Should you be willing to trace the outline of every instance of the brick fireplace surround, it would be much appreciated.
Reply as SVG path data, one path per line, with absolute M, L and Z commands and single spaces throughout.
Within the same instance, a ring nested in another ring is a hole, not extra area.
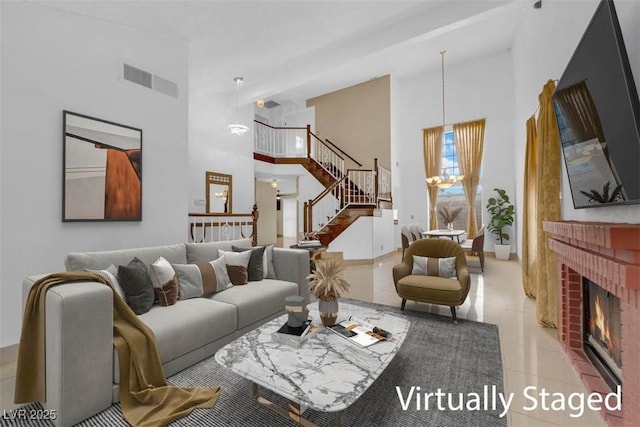
M 603 410 L 602 415 L 609 426 L 640 426 L 640 224 L 593 223 L 563 221 L 559 222 L 545 222 L 543 229 L 549 233 L 549 247 L 557 254 L 558 268 L 558 337 L 566 353 L 571 360 L 589 392 L 609 393 L 610 390 L 583 351 L 582 294 L 582 277 L 586 277 L 614 295 L 620 298 L 621 320 L 622 410 L 614 412 Z

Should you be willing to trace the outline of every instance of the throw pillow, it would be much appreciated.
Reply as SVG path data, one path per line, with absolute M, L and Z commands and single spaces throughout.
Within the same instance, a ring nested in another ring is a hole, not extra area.
M 98 275 L 105 279 L 120 297 L 126 302 L 125 294 L 120 284 L 117 279 L 118 268 L 112 264 L 103 270 L 99 270 L 85 269 L 85 271 Z
M 233 285 L 242 285 L 248 283 L 248 275 L 247 270 L 252 251 L 248 250 L 240 253 L 218 250 L 219 256 L 224 259 L 229 277 Z
M 233 286 L 229 278 L 223 257 L 210 262 L 191 264 L 173 264 L 172 266 L 176 273 L 178 280 L 180 291 L 179 299 L 183 300 L 185 299 L 194 298 L 215 293 Z
M 265 278 L 270 279 L 276 279 L 276 273 L 274 261 L 274 245 L 268 245 L 265 252 L 264 261 L 263 271 L 264 271 Z
M 261 281 L 265 276 L 264 264 L 266 246 L 261 246 L 250 248 L 242 248 L 232 245 L 232 250 L 235 252 L 243 252 L 251 249 L 251 254 L 247 268 L 248 272 L 248 281 Z
M 153 288 L 156 298 L 161 306 L 167 306 L 174 305 L 177 301 L 179 297 L 179 293 L 180 289 L 178 279 L 175 273 L 172 279 L 171 279 L 159 288 L 155 287 Z
M 142 261 L 135 257 L 127 266 L 119 265 L 118 270 L 117 278 L 125 294 L 126 302 L 135 314 L 139 315 L 148 312 L 151 308 L 153 304 L 155 296 L 152 284 L 145 265 Z
M 176 273 L 170 263 L 163 257 L 159 257 L 155 262 L 150 265 L 150 269 L 149 274 L 152 284 L 154 288 L 161 288 L 171 280 L 173 279 Z
M 422 257 L 414 255 L 413 258 L 413 265 L 412 274 L 417 275 L 421 275 L 436 276 L 448 278 L 456 277 L 456 257 L 438 258 L 430 257 Z

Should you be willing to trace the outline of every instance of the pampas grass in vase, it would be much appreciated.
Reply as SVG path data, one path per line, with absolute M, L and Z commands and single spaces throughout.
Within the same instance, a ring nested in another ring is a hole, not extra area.
M 312 294 L 319 300 L 319 310 L 321 319 L 324 326 L 333 326 L 337 320 L 338 308 L 337 299 L 341 298 L 341 293 L 347 292 L 351 285 L 345 280 L 343 274 L 344 266 L 341 260 L 337 259 L 328 259 L 316 261 L 316 268 L 311 274 L 307 276 L 309 289 Z

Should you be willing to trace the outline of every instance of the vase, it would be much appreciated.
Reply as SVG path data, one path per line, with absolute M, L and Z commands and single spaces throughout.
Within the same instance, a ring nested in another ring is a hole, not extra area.
M 319 300 L 318 307 L 320 316 L 323 326 L 329 327 L 335 325 L 337 319 L 338 311 L 338 303 L 337 299 L 332 299 L 330 300 Z
M 447 229 L 450 230 L 450 231 L 454 229 L 454 226 L 453 222 L 451 222 L 447 224 Z

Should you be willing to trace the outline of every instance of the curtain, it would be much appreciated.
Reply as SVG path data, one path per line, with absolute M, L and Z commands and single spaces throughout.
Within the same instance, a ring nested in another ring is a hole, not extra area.
M 537 135 L 535 185 L 535 204 L 533 208 L 537 212 L 534 218 L 535 228 L 535 244 L 532 248 L 527 240 L 523 243 L 529 248 L 529 257 L 532 252 L 536 254 L 536 262 L 533 270 L 528 269 L 528 282 L 536 299 L 536 311 L 538 323 L 546 327 L 556 327 L 557 321 L 557 271 L 556 256 L 548 247 L 548 235 L 542 228 L 543 222 L 548 221 L 556 221 L 561 219 L 560 190 L 560 156 L 561 149 L 552 96 L 555 88 L 555 83 L 550 79 L 545 85 L 543 90 L 539 97 L 540 109 L 537 125 Z M 530 242 L 533 238 L 533 232 L 527 237 Z
M 443 128 L 441 125 L 437 127 L 429 128 L 423 130 L 423 148 L 425 171 L 426 178 L 435 176 L 439 176 L 441 172 Z M 439 188 L 436 186 L 431 186 L 427 184 L 429 203 L 429 230 L 438 229 L 437 208 L 437 201 Z
M 474 238 L 478 230 L 475 209 L 476 194 L 479 181 L 479 177 L 483 151 L 485 124 L 485 119 L 478 120 L 462 123 L 454 124 L 453 128 L 459 167 L 461 175 L 464 175 L 462 182 L 464 192 L 468 205 L 468 210 L 466 230 L 468 238 Z
M 526 146 L 524 170 L 523 222 L 522 249 L 522 280 L 525 294 L 530 297 L 536 297 L 534 278 L 537 261 L 537 242 L 536 219 L 536 206 L 537 186 L 536 173 L 538 168 L 537 157 L 537 133 L 535 116 L 531 116 L 526 123 Z

